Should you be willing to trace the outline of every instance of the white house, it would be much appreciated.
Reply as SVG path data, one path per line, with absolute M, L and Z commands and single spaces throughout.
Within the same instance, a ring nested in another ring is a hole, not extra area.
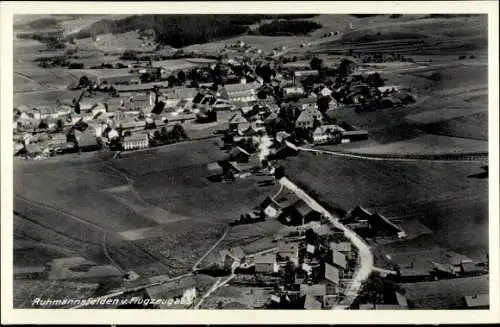
M 144 133 L 137 133 L 127 137 L 125 137 L 122 144 L 124 150 L 130 150 L 146 148 L 150 145 L 149 144 L 148 135 Z

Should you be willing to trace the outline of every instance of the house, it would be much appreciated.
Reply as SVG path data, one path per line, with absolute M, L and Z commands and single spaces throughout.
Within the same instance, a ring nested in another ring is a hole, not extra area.
M 294 104 L 299 108 L 299 110 L 303 111 L 307 109 L 318 109 L 317 98 L 313 97 L 309 97 L 305 98 L 302 98 Z
M 365 130 L 356 130 L 352 131 L 343 131 L 342 134 L 342 143 L 347 143 L 345 141 L 351 142 L 356 141 L 367 140 L 368 138 L 368 132 Z
M 257 81 L 249 83 L 242 83 L 228 84 L 222 87 L 220 91 L 221 97 L 228 100 L 230 102 L 239 102 L 237 101 L 246 102 L 253 101 L 257 100 L 256 90 L 261 86 Z
M 282 220 L 287 224 L 296 226 L 304 224 L 311 221 L 319 220 L 320 214 L 316 211 L 311 208 L 304 200 L 300 199 L 294 204 L 286 210 L 286 212 L 282 216 Z
M 57 150 L 65 148 L 67 144 L 67 137 L 65 134 L 61 133 L 57 133 L 52 135 L 48 142 L 49 147 L 55 150 Z
M 295 266 L 298 266 L 299 262 L 299 248 L 298 243 L 292 242 L 282 242 L 278 244 L 278 255 L 283 258 L 287 259 L 289 261 L 293 262 Z
M 304 88 L 300 86 L 289 86 L 283 88 L 283 95 L 285 98 L 288 97 L 293 97 L 303 95 L 305 92 Z
M 229 159 L 230 161 L 243 162 L 241 163 L 249 162 L 249 160 L 251 156 L 251 154 L 244 149 L 239 146 L 234 146 L 236 147 L 233 147 L 229 154 Z
M 323 266 L 322 283 L 326 285 L 326 295 L 334 295 L 338 293 L 338 288 L 340 284 L 340 277 L 339 270 L 336 268 L 326 263 Z
M 304 305 L 304 309 L 309 310 L 321 310 L 322 308 L 322 303 L 316 299 L 312 296 L 308 295 L 306 295 Z
M 340 252 L 336 251 L 333 251 L 332 256 L 332 265 L 339 270 L 340 278 L 344 277 L 343 276 L 343 272 L 346 270 L 347 266 L 347 263 L 346 256 Z
M 77 130 L 74 131 L 75 135 L 76 144 L 80 150 L 89 151 L 96 150 L 100 148 L 97 138 L 94 131 L 89 131 L 89 127 L 85 132 L 81 132 Z
M 485 272 L 484 268 L 479 266 L 475 263 L 469 260 L 464 260 L 460 263 L 459 267 L 461 275 L 477 275 L 482 274 Z
M 489 295 L 487 294 L 478 294 L 474 295 L 464 296 L 465 307 L 468 309 L 489 309 L 490 305 Z
M 318 109 L 314 108 L 309 108 L 301 112 L 295 123 L 295 128 L 304 130 L 313 128 L 317 125 L 320 125 L 323 119 L 323 117 L 321 113 Z
M 185 100 L 189 104 L 194 103 L 194 99 L 199 93 L 196 88 L 180 87 L 176 87 L 168 89 L 162 93 L 162 100 L 165 104 L 165 108 L 174 108 L 180 106 Z
M 293 82 L 296 83 L 300 82 L 301 81 L 310 76 L 317 76 L 319 75 L 319 71 L 317 70 L 298 70 L 293 73 Z
M 302 271 L 306 272 L 307 276 L 308 275 L 312 274 L 312 266 L 304 262 L 305 263 L 302 263 L 301 267 Z
M 240 125 L 242 126 L 241 128 L 245 130 L 249 128 L 250 126 L 250 124 L 246 118 L 239 112 L 237 113 L 235 113 L 229 120 L 229 129 L 233 131 L 239 129 Z
M 138 94 L 140 95 L 135 95 L 128 98 L 124 103 L 124 108 L 129 111 L 138 111 L 142 110 L 147 111 L 151 110 L 154 105 L 154 100 L 148 95 L 142 94 Z
M 310 244 L 307 244 L 306 247 L 306 252 L 309 254 L 314 255 L 316 249 L 314 245 Z
M 447 265 L 439 263 L 433 262 L 432 263 L 433 268 L 431 274 L 432 275 L 436 277 L 451 278 L 458 276 L 456 275 L 458 275 L 451 265 Z
M 149 139 L 147 134 L 145 133 L 135 133 L 130 136 L 124 138 L 122 144 L 123 149 L 126 150 L 131 150 L 147 148 L 149 147 Z
M 279 269 L 279 267 L 277 262 L 276 255 L 273 253 L 268 253 L 270 254 L 266 254 L 256 255 L 254 261 L 255 259 L 255 272 L 258 273 L 265 273 L 270 274 L 277 273 Z
M 318 224 L 313 226 L 308 230 L 312 232 L 315 237 L 316 238 L 320 240 L 325 239 L 327 239 L 332 233 L 332 231 L 328 225 L 324 224 Z
M 349 242 L 342 242 L 338 243 L 334 242 L 330 242 L 329 247 L 331 251 L 337 251 L 346 254 L 351 252 L 352 248 L 352 244 Z
M 313 132 L 313 142 L 316 144 L 324 144 L 332 142 L 335 142 L 335 135 L 338 134 L 339 139 L 338 141 L 340 142 L 342 133 L 344 130 L 340 127 L 337 125 L 321 125 L 323 126 L 318 126 Z
M 281 214 L 282 210 L 278 203 L 268 196 L 261 204 L 260 207 L 266 216 L 267 217 L 272 218 L 276 218 Z
M 143 121 L 127 120 L 129 121 L 123 121 L 120 123 L 120 127 L 122 130 L 145 129 L 146 123 L 147 122 Z

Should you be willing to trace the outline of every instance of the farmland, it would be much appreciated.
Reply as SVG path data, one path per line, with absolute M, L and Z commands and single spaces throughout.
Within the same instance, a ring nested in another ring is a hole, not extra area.
M 416 220 L 433 231 L 434 241 L 442 247 L 472 255 L 486 251 L 488 247 L 488 181 L 467 177 L 481 172 L 481 164 L 472 162 L 461 163 L 457 162 L 442 163 L 438 162 L 382 162 L 324 156 L 320 159 L 304 153 L 294 160 L 287 160 L 285 164 L 286 173 L 290 178 L 308 186 L 329 204 L 348 210 L 358 205 L 375 209 L 390 218 L 394 217 L 403 220 Z M 476 233 L 469 233 L 473 229 Z
M 133 270 L 145 277 L 160 274 L 176 275 L 187 271 L 221 235 L 227 223 L 250 209 L 267 195 L 275 192 L 272 187 L 257 186 L 255 180 L 249 179 L 226 184 L 212 183 L 205 179 L 207 175 L 205 165 L 219 157 L 212 141 L 201 141 L 181 146 L 174 145 L 146 152 L 128 154 L 118 161 L 107 161 L 93 157 L 77 161 L 59 161 L 47 162 L 41 165 L 27 165 L 15 166 L 15 191 L 17 195 L 14 206 L 19 215 L 15 221 L 15 241 L 31 241 L 27 245 L 16 249 L 16 265 L 23 266 L 41 265 L 57 257 L 78 255 L 100 264 L 115 264 L 124 271 Z M 125 176 L 133 176 L 134 194 L 127 193 L 127 188 L 116 188 L 126 184 Z M 171 220 L 170 216 L 182 216 L 190 220 L 184 221 Z M 40 192 L 46 182 L 52 185 L 49 191 Z M 50 203 L 49 207 L 39 203 Z

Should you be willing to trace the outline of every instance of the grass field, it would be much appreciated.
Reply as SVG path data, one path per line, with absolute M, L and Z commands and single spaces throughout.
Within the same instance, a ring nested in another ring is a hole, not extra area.
M 211 140 L 165 147 L 136 153 L 125 154 L 122 159 L 108 162 L 98 157 L 90 157 L 81 161 L 56 161 L 35 165 L 17 165 L 14 172 L 15 192 L 23 197 L 16 197 L 14 206 L 20 217 L 15 220 L 15 242 L 32 241 L 28 246 L 17 248 L 15 264 L 21 267 L 41 265 L 57 257 L 80 256 L 99 264 L 115 264 L 124 271 L 133 270 L 143 277 L 159 274 L 177 275 L 186 272 L 222 234 L 225 225 L 263 200 L 265 196 L 274 192 L 274 187 L 260 187 L 254 179 L 241 180 L 234 183 L 212 183 L 207 180 L 208 172 L 205 165 L 217 159 L 220 154 Z M 133 193 L 121 186 L 128 184 L 124 176 L 133 176 Z M 125 192 L 109 192 L 114 188 Z M 47 191 L 44 186 L 48 183 L 52 185 Z M 50 204 L 49 208 L 37 203 Z M 186 220 L 177 221 L 180 215 Z
M 328 203 L 347 210 L 359 205 L 377 210 L 388 217 L 403 220 L 416 220 L 432 230 L 437 245 L 466 254 L 479 251 L 488 251 L 488 187 L 487 180 L 470 178 L 468 176 L 482 172 L 481 163 L 469 162 L 462 163 L 456 162 L 379 162 L 328 156 L 317 157 L 303 153 L 293 160 L 286 160 L 284 164 L 287 175 L 294 181 L 307 185 Z
M 398 142 L 375 146 L 361 147 L 348 150 L 355 153 L 380 154 L 420 154 L 465 153 L 488 151 L 488 143 L 487 141 L 436 135 L 428 134 Z

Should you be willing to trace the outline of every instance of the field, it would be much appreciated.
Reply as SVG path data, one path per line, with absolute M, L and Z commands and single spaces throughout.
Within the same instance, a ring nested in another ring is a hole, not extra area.
M 225 225 L 263 200 L 266 195 L 275 192 L 274 188 L 257 186 L 256 181 L 249 179 L 226 184 L 208 182 L 205 165 L 218 158 L 218 151 L 212 141 L 202 141 L 179 145 L 174 145 L 142 152 L 126 154 L 121 160 L 109 161 L 95 156 L 79 160 L 72 159 L 48 162 L 37 165 L 17 165 L 14 172 L 15 194 L 14 208 L 18 215 L 15 221 L 15 242 L 20 244 L 15 251 L 15 265 L 20 267 L 43 265 L 54 258 L 79 256 L 99 264 L 113 264 L 123 271 L 134 270 L 143 278 L 164 273 L 173 276 L 186 272 L 222 234 Z M 48 190 L 42 186 L 48 183 L 52 184 Z
M 404 221 L 417 221 L 433 232 L 432 237 L 426 236 L 427 246 L 433 244 L 468 255 L 484 255 L 488 248 L 488 180 L 469 178 L 474 174 L 480 173 L 482 164 L 475 162 L 383 162 L 343 158 L 328 155 L 317 157 L 304 153 L 293 160 L 288 160 L 284 163 L 286 172 L 290 179 L 306 185 L 320 196 L 327 203 L 348 210 L 358 205 L 376 210 L 389 217 Z
M 433 154 L 464 153 L 488 151 L 488 141 L 474 140 L 464 138 L 460 138 L 428 134 L 398 142 L 391 143 L 377 146 L 361 147 L 353 149 L 350 149 L 351 152 L 369 154 Z

